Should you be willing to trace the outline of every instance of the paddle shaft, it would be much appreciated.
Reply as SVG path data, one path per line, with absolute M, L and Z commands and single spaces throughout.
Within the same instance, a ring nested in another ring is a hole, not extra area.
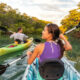
M 64 35 L 65 35 L 71 32 L 77 28 L 75 27 L 65 32 Z
M 27 56 L 28 55 L 23 55 L 25 56 L 22 56 L 19 58 L 15 60 L 10 63 L 7 64 L 7 68 L 8 67 L 13 64 L 17 62 Z
M 22 56 L 19 58 L 15 60 L 10 63 L 9 63 L 6 65 L 0 65 L 0 75 L 2 75 L 6 70 L 9 66 L 18 61 L 22 59 L 28 55 L 23 55 L 25 56 Z
M 0 30 L 7 32 L 9 32 L 13 33 L 15 32 L 11 31 L 4 27 L 0 27 Z
M 64 35 L 65 35 L 71 32 L 77 28 L 75 27 L 65 32 Z

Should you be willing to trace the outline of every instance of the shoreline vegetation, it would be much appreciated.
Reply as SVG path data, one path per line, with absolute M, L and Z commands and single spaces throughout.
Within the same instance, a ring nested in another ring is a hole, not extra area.
M 39 20 L 39 19 L 35 17 L 31 17 L 29 16 L 25 13 L 21 14 L 18 9 L 14 9 L 10 6 L 4 3 L 1 3 L 0 6 L 0 27 L 4 27 L 5 28 L 9 31 L 11 31 L 16 32 L 18 28 L 18 27 L 22 27 L 25 34 L 40 34 L 45 25 L 49 23 L 53 23 L 49 21 Z M 4 34 L 4 33 L 0 31 L 0 34 Z

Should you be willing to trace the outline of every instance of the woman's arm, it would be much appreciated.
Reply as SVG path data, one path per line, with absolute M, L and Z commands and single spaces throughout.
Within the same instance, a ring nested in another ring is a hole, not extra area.
M 60 37 L 63 41 L 64 39 L 65 44 L 64 45 L 65 50 L 68 50 L 66 51 L 71 50 L 72 50 L 72 47 L 68 40 L 65 38 L 63 34 L 60 34 L 59 38 Z
M 39 53 L 39 45 L 37 45 L 33 52 L 33 53 L 29 51 L 27 52 L 28 58 L 28 62 L 27 60 L 28 64 L 32 64 L 32 63 L 38 55 Z

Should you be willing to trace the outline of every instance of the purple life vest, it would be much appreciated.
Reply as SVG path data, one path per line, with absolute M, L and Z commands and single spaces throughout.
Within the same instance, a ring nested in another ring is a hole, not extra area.
M 56 43 L 52 42 L 45 42 L 45 46 L 43 52 L 40 57 L 40 63 L 45 60 L 48 59 L 52 59 L 50 58 L 57 59 L 61 56 L 60 48 L 60 45 Z

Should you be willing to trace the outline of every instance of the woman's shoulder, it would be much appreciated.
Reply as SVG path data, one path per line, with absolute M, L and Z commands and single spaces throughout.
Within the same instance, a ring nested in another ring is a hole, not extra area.
M 44 43 L 41 43 L 36 46 L 37 47 L 39 48 L 44 46 Z
M 44 43 L 41 43 L 36 46 L 36 50 L 38 50 L 40 56 L 44 49 Z

